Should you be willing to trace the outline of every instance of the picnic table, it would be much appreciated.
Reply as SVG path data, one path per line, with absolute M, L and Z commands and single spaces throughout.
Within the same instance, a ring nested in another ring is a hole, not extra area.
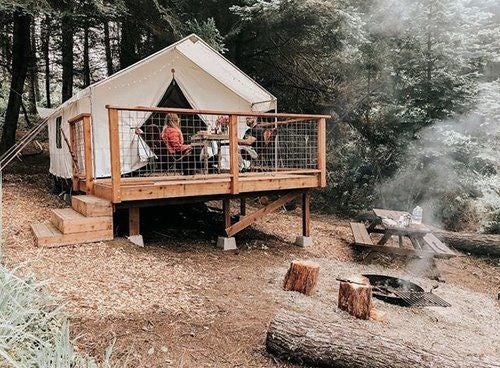
M 221 161 L 221 141 L 229 141 L 229 135 L 225 134 L 218 134 L 207 132 L 199 132 L 191 137 L 191 147 L 201 147 L 202 149 L 201 157 L 204 163 L 203 168 L 203 173 L 208 175 L 209 171 L 209 150 L 212 146 L 212 143 L 215 142 L 217 149 L 215 156 L 217 157 L 217 173 L 220 173 Z
M 350 223 L 355 240 L 355 244 L 361 246 L 370 247 L 374 250 L 403 254 L 429 255 L 444 258 L 456 256 L 457 254 L 443 243 L 432 233 L 430 228 L 423 224 L 418 224 L 412 223 L 406 227 L 399 227 L 398 222 L 401 216 L 411 216 L 408 212 L 374 208 L 373 211 L 375 215 L 375 219 L 370 222 L 367 227 L 362 223 Z M 393 236 L 397 236 L 399 248 L 385 245 Z M 375 245 L 370 234 L 377 233 L 382 234 L 381 238 Z M 413 246 L 413 250 L 404 247 L 404 238 L 408 238 Z M 385 219 L 389 219 L 394 221 L 382 221 Z

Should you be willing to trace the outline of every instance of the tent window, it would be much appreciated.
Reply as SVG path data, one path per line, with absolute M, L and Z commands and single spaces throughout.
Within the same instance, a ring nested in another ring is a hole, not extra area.
M 62 117 L 60 116 L 56 118 L 56 148 L 61 149 L 62 147 L 61 133 L 61 129 Z

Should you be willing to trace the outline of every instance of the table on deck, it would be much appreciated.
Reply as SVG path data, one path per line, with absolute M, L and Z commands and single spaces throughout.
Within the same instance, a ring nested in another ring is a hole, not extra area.
M 209 173 L 209 161 L 208 148 L 211 147 L 212 142 L 215 142 L 217 146 L 217 172 L 220 173 L 221 161 L 221 141 L 229 141 L 229 135 L 225 134 L 218 134 L 206 132 L 199 132 L 191 137 L 191 146 L 196 147 L 202 147 L 204 167 L 203 170 L 205 175 Z
M 361 223 L 351 223 L 353 234 L 357 245 L 365 246 L 382 251 L 390 251 L 398 253 L 410 251 L 403 248 L 403 237 L 409 238 L 417 254 L 423 254 L 425 253 L 445 258 L 452 257 L 457 255 L 454 251 L 449 248 L 431 233 L 431 229 L 422 224 L 411 224 L 407 227 L 400 227 L 397 225 L 391 226 L 383 223 L 383 218 L 388 218 L 397 222 L 401 216 L 409 216 L 408 212 L 382 209 L 372 209 L 377 218 L 369 224 L 367 228 Z M 385 245 L 392 236 L 398 236 L 399 242 L 399 248 L 386 246 Z M 377 244 L 373 244 L 370 233 L 379 233 L 384 234 Z

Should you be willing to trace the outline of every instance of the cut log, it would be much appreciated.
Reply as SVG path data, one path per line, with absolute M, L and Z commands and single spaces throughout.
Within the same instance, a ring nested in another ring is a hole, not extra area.
M 319 271 L 319 265 L 313 262 L 296 260 L 292 261 L 289 269 L 285 277 L 283 288 L 288 291 L 296 291 L 302 293 L 306 295 L 311 295 L 314 291 L 316 287 L 318 279 Z
M 347 282 L 340 282 L 338 298 L 338 307 L 359 319 L 369 319 L 372 306 L 371 300 L 372 294 L 372 289 L 367 278 L 362 276 L 352 276 L 347 279 L 357 282 L 359 284 Z
M 488 234 L 466 233 L 459 233 L 435 229 L 431 232 L 448 245 L 465 252 L 478 255 L 487 255 L 495 257 L 500 257 L 500 235 Z
M 271 323 L 267 332 L 266 345 L 268 352 L 283 360 L 288 360 L 301 364 L 324 367 L 365 368 L 420 368 L 441 367 L 445 368 L 468 367 L 498 367 L 498 362 L 491 362 L 463 354 L 455 353 L 452 348 L 445 353 L 428 350 L 402 340 L 390 339 L 384 336 L 373 333 L 364 328 L 360 328 L 359 323 L 349 324 L 344 321 L 339 322 L 318 320 L 295 312 L 282 310 L 275 317 Z

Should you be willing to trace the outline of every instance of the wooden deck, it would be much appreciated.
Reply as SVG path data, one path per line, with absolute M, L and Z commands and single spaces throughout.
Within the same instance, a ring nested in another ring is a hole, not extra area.
M 214 175 L 175 176 L 131 177 L 121 179 L 119 188 L 120 202 L 187 197 L 199 197 L 219 195 L 229 195 L 234 194 L 232 175 L 228 174 L 216 174 Z M 269 191 L 279 191 L 297 189 L 307 189 L 321 187 L 320 170 L 304 170 L 304 171 L 269 173 L 243 173 L 239 175 L 237 183 L 238 187 L 237 193 L 243 194 L 247 193 Z M 94 195 L 113 202 L 113 189 L 111 179 L 96 179 L 94 183 Z M 86 182 L 82 181 L 79 186 L 84 187 Z
M 92 121 L 89 115 L 78 116 L 70 120 L 70 139 L 67 143 L 71 153 L 73 168 L 73 190 L 87 194 L 87 200 L 80 198 L 72 209 L 82 216 L 73 215 L 71 225 L 80 231 L 81 237 L 95 233 L 93 216 L 100 214 L 111 216 L 110 212 L 120 207 L 128 209 L 130 239 L 140 237 L 140 208 L 170 203 L 221 200 L 224 218 L 224 235 L 231 237 L 261 218 L 291 201 L 302 199 L 302 239 L 310 237 L 310 189 L 326 187 L 326 123 L 327 115 L 309 115 L 181 109 L 150 107 L 124 107 L 108 106 L 108 116 L 110 160 L 109 178 L 96 178 L 92 142 Z M 222 116 L 227 117 L 227 136 L 217 135 L 219 151 L 216 156 L 220 159 L 222 143 L 228 146 L 225 166 L 220 161 L 215 165 L 217 173 L 209 174 L 206 155 L 203 170 L 197 168 L 196 162 L 203 156 L 191 155 L 192 170 L 187 170 L 189 161 L 184 168 L 169 161 L 172 155 L 165 155 L 159 133 L 146 127 L 161 126 L 166 122 L 166 114 L 177 113 L 185 124 L 183 132 L 187 141 L 203 131 L 205 136 L 217 126 L 218 119 Z M 259 127 L 268 131 L 274 138 L 270 142 L 263 139 L 254 144 L 259 153 L 260 160 L 244 158 L 239 141 L 238 132 L 242 122 L 246 122 L 251 116 Z M 139 153 L 133 142 L 139 141 L 138 134 L 150 152 L 147 163 L 133 170 L 129 166 Z M 260 196 L 271 192 L 273 201 L 247 215 L 245 201 L 250 197 Z M 78 239 L 70 238 L 69 225 L 64 228 L 54 218 L 55 226 L 60 225 L 63 238 L 57 233 L 44 243 L 64 244 Z M 230 201 L 240 201 L 240 212 L 238 222 L 233 222 Z M 145 128 L 132 134 L 130 128 L 136 121 L 144 121 Z M 157 120 L 148 126 L 145 121 L 150 117 Z M 35 236 L 42 240 L 34 228 Z M 194 171 L 196 175 L 184 175 Z M 303 239 L 298 244 L 307 244 Z

